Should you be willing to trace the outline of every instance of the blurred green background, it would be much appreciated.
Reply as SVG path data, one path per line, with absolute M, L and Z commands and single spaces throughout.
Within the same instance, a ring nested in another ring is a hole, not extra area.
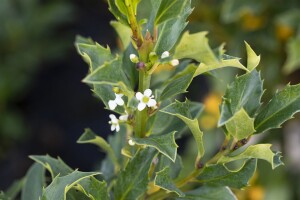
M 117 48 L 118 40 L 108 22 L 114 17 L 108 12 L 105 0 L 0 0 L 0 189 L 6 189 L 14 179 L 21 178 L 31 163 L 27 156 L 31 154 L 49 154 L 53 156 L 59 156 L 74 168 L 90 171 L 96 164 L 97 159 L 104 155 L 95 148 L 77 145 L 76 140 L 86 127 L 90 127 L 103 136 L 108 133 L 107 120 L 108 112 L 103 110 L 100 101 L 92 97 L 88 87 L 80 82 L 87 72 L 87 67 L 76 53 L 73 43 L 76 34 L 91 37 L 103 45 L 108 44 L 113 49 Z M 245 63 L 245 39 L 262 58 L 259 66 L 264 80 L 265 93 L 264 98 L 268 99 L 280 88 L 290 82 L 294 85 L 300 81 L 300 0 L 295 0 L 194 0 L 194 11 L 190 18 L 188 28 L 190 32 L 208 31 L 211 46 L 216 47 L 225 41 L 227 54 L 242 58 Z M 283 129 L 268 132 L 252 139 L 257 142 L 272 143 L 275 149 L 283 152 L 285 166 L 272 171 L 266 163 L 260 162 L 257 174 L 251 183 L 253 187 L 237 192 L 239 199 L 252 200 L 286 200 L 300 199 L 300 121 L 299 116 L 283 125 Z M 216 70 L 211 77 L 198 77 L 189 89 L 191 98 L 205 103 L 206 110 L 199 120 L 203 129 L 207 132 L 207 141 L 215 145 L 215 128 L 219 115 L 218 105 L 227 85 L 239 71 L 232 69 Z

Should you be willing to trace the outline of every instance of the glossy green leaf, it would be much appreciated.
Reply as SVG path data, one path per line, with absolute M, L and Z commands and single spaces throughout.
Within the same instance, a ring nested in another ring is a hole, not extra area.
M 255 159 L 251 159 L 246 162 L 245 163 L 242 168 L 237 171 L 229 171 L 224 165 L 220 164 L 214 164 L 206 166 L 201 174 L 197 179 L 198 179 L 200 183 L 206 183 L 213 186 L 228 186 L 234 188 L 242 188 L 249 185 L 248 184 L 249 180 L 253 176 L 256 169 L 257 164 L 257 160 Z
M 245 42 L 247 54 L 247 67 L 249 71 L 253 71 L 258 65 L 260 61 L 260 56 L 257 56 L 256 54 L 251 47 L 247 42 Z
M 41 165 L 37 163 L 34 163 L 29 169 L 27 173 L 26 172 L 26 177 L 24 183 L 24 187 L 23 185 L 21 196 L 21 200 L 27 200 L 38 199 L 42 196 L 43 188 L 45 185 L 45 168 Z
M 138 81 L 138 75 L 139 77 L 138 70 L 136 70 L 136 64 L 130 61 L 132 60 L 128 59 L 130 58 L 130 54 L 134 54 L 138 55 L 135 48 L 133 47 L 132 43 L 130 43 L 126 50 L 123 53 L 122 64 L 123 70 L 126 74 L 131 84 L 131 88 L 133 88 L 137 85 Z
M 130 28 L 127 26 L 117 21 L 111 21 L 110 23 L 113 27 L 117 33 L 122 43 L 123 47 L 123 49 L 126 49 L 131 42 L 131 36 L 132 32 Z
M 178 196 L 182 197 L 186 196 L 185 195 L 182 191 L 177 188 L 170 177 L 169 172 L 170 174 L 170 169 L 169 167 L 165 167 L 164 169 L 156 173 L 155 179 L 154 180 L 154 184 L 165 190 L 169 192 L 173 192 L 177 194 Z
M 48 155 L 44 156 L 28 156 L 35 161 L 40 164 L 49 171 L 53 180 L 57 175 L 64 176 L 69 174 L 74 171 L 60 159 L 61 158 L 55 159 Z
M 115 4 L 118 9 L 123 15 L 127 16 L 127 12 L 128 14 L 127 8 L 125 4 L 125 0 L 114 0 L 115 2 Z
M 286 47 L 287 55 L 287 59 L 285 63 L 283 68 L 283 72 L 286 74 L 289 74 L 299 69 L 300 67 L 300 37 L 296 37 L 289 40 Z
M 54 200 L 52 199 L 61 200 L 66 200 L 66 195 L 69 190 L 76 184 L 82 180 L 99 174 L 100 173 L 94 172 L 85 172 L 75 171 L 70 174 L 65 176 L 57 176 L 55 177 L 50 185 L 46 187 L 43 193 L 42 200 Z
M 116 5 L 115 0 L 108 0 L 107 3 L 108 1 L 109 8 L 108 8 L 110 12 L 114 15 L 116 19 L 125 25 L 129 25 L 127 20 L 127 16 L 122 13 L 118 8 Z
M 88 197 L 83 193 L 77 189 L 75 189 L 74 187 L 70 189 L 67 194 L 66 197 L 67 200 L 90 200 L 92 199 Z
M 280 128 L 281 124 L 288 120 L 289 119 L 291 119 L 294 114 L 300 111 L 300 84 L 296 85 L 288 85 L 281 91 L 276 93 L 268 104 L 262 108 L 258 114 L 255 119 L 255 128 L 257 132 L 258 133 L 259 133 L 275 128 Z
M 233 117 L 235 113 L 239 111 L 243 108 L 247 113 L 250 117 L 254 117 L 256 110 L 261 106 L 260 100 L 263 93 L 262 85 L 263 83 L 260 77 L 260 75 L 255 69 L 251 72 L 238 77 L 228 86 L 222 102 L 220 119 L 218 123 L 219 127 L 223 125 Z
M 183 6 L 186 0 L 158 0 L 159 3 L 160 1 L 160 5 L 156 15 L 155 22 L 154 21 L 155 25 L 156 25 L 160 24 L 170 19 L 175 18 L 180 15 L 181 11 L 182 13 Z
M 186 90 L 189 86 L 191 83 L 194 76 L 194 74 L 197 68 L 194 64 L 190 64 L 182 71 L 178 73 L 169 81 L 168 81 L 166 86 L 163 90 L 161 94 L 160 99 L 162 101 L 169 98 L 174 97 L 175 95 L 187 92 Z
M 154 171 L 159 171 L 163 170 L 166 166 L 168 166 L 170 167 L 169 176 L 173 179 L 177 178 L 181 171 L 183 167 L 183 165 L 181 157 L 177 154 L 175 162 L 171 161 L 170 159 L 165 156 L 161 154 L 158 158 L 158 164 L 156 166 L 156 170 Z
M 154 117 L 155 117 L 151 130 L 152 133 L 166 133 L 174 131 L 177 131 L 177 134 L 174 136 L 179 139 L 182 135 L 187 129 L 187 128 L 184 122 L 180 119 L 174 115 L 170 115 L 162 112 L 158 112 Z M 203 112 L 204 108 L 203 104 L 196 102 L 190 102 L 189 112 L 191 113 L 191 118 L 196 118 L 198 119 L 202 112 Z M 162 109 L 170 104 L 170 102 L 165 100 L 161 106 L 161 110 Z
M 176 132 L 175 131 L 170 133 L 161 135 L 156 135 L 144 138 L 132 138 L 132 139 L 136 144 L 143 145 L 147 146 L 152 147 L 158 150 L 158 151 L 166 156 L 174 162 L 176 158 L 178 145 L 176 144 L 175 139 L 175 134 Z
M 93 177 L 92 177 L 85 179 L 81 180 L 77 186 L 75 187 L 79 190 L 92 200 L 110 200 L 107 189 L 107 185 L 105 181 L 102 181 L 102 182 Z
M 226 122 L 226 128 L 229 134 L 233 136 L 235 138 L 239 140 L 246 138 L 251 135 L 255 132 L 254 125 L 254 118 L 250 118 L 246 111 L 242 108 L 234 114 L 234 115 L 230 120 Z
M 190 58 L 203 63 L 207 65 L 212 64 L 219 62 L 219 61 L 210 47 L 208 43 L 208 40 L 206 36 L 208 32 L 202 32 L 191 34 L 187 31 L 183 35 L 179 43 L 176 47 L 175 54 L 174 52 L 174 57 L 179 59 L 184 58 Z
M 253 158 L 265 160 L 271 164 L 273 169 L 281 165 L 283 165 L 282 161 L 280 160 L 281 156 L 281 153 L 279 152 L 274 153 L 270 148 L 271 148 L 271 144 L 258 144 L 256 145 L 252 145 L 246 148 L 244 151 L 237 155 L 231 155 L 235 153 L 233 153 L 225 156 L 222 156 L 218 161 L 218 163 L 226 163 L 231 162 L 237 160 L 244 159 L 248 159 Z
M 198 153 L 197 160 L 201 158 L 204 154 L 204 149 L 202 137 L 203 136 L 203 132 L 200 130 L 198 120 L 197 118 L 193 118 L 190 111 L 190 102 L 187 100 L 184 102 L 183 103 L 176 100 L 175 102 L 166 107 L 159 111 L 171 115 L 173 115 L 179 118 L 188 126 L 192 133 L 197 144 Z
M 95 145 L 99 147 L 106 152 L 115 165 L 118 165 L 118 161 L 116 156 L 113 150 L 109 144 L 101 137 L 97 135 L 90 129 L 85 129 L 85 131 L 77 141 L 77 143 L 83 144 L 90 143 Z
M 121 59 L 122 58 L 118 57 L 117 58 L 109 62 L 104 63 L 101 67 L 99 67 L 85 78 L 83 82 L 90 84 L 99 85 L 109 85 L 119 87 L 123 92 L 126 96 L 132 97 L 135 93 L 131 90 L 129 81 L 126 76 L 122 68 L 122 64 Z
M 237 199 L 231 190 L 227 187 L 215 186 L 217 187 L 210 186 L 204 185 L 206 186 L 202 186 L 199 188 L 185 193 L 186 196 L 184 197 L 178 198 L 174 198 L 177 200 L 237 200 Z
M 114 195 L 115 199 L 123 200 L 136 199 L 141 195 L 147 190 L 148 181 L 148 172 L 153 159 L 156 154 L 155 150 L 151 148 L 145 148 L 145 149 L 138 151 L 135 155 L 128 163 L 124 171 L 121 171 L 116 181 L 115 186 Z
M 99 67 L 103 65 L 106 61 L 109 61 L 113 59 L 111 52 L 109 47 L 105 48 L 100 45 L 89 38 L 84 38 L 80 36 L 76 37 L 75 45 L 79 54 L 81 55 L 84 60 L 84 61 L 88 63 L 90 67 L 90 71 L 94 71 L 95 70 Z
M 191 0 L 183 0 L 182 3 L 183 3 L 181 12 L 175 17 L 163 23 L 158 26 L 158 37 L 154 50 L 158 55 L 160 55 L 165 51 L 170 51 L 176 43 L 178 39 L 185 27 L 186 27 L 187 23 L 186 21 L 188 16 L 190 15 L 192 11 L 191 6 Z

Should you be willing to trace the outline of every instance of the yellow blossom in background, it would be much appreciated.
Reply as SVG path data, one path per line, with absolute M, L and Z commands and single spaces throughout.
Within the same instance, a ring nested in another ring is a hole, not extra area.
M 257 16 L 250 12 L 247 12 L 243 15 L 242 20 L 242 28 L 247 31 L 253 31 L 257 30 L 261 28 L 265 25 L 265 21 L 263 17 L 261 16 Z
M 291 26 L 284 24 L 277 24 L 276 29 L 276 35 L 279 40 L 286 41 L 292 36 L 293 36 L 294 32 L 293 28 Z
M 221 103 L 222 99 L 220 94 L 214 93 L 210 93 L 204 100 L 205 109 L 203 114 L 200 119 L 200 123 L 201 127 L 207 130 L 215 128 L 219 119 L 220 115 L 219 107 Z

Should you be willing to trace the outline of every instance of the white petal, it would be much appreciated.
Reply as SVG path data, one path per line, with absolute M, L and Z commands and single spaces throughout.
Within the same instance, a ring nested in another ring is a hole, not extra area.
M 130 146 L 134 146 L 135 144 L 136 143 L 132 140 L 130 139 L 129 138 L 128 143 Z
M 122 121 L 127 121 L 128 119 L 128 115 L 122 115 L 118 118 Z
M 119 124 L 117 124 L 116 127 L 116 132 L 119 132 L 120 128 Z
M 144 95 L 150 97 L 152 93 L 152 90 L 151 89 L 147 89 L 144 91 Z
M 179 60 L 175 59 L 171 61 L 170 64 L 175 67 L 175 66 L 179 65 Z
M 108 104 L 110 109 L 110 110 L 114 110 L 116 108 L 117 104 L 114 100 L 109 100 Z
M 136 94 L 136 98 L 140 101 L 141 101 L 144 95 L 140 92 L 137 92 Z
M 138 110 L 141 111 L 146 107 L 146 104 L 141 102 L 138 104 Z
M 123 94 L 115 94 L 116 98 L 117 99 L 118 98 L 120 98 L 125 95 Z
M 148 103 L 147 104 L 148 107 L 154 107 L 157 103 L 155 99 L 150 99 Z
M 114 114 L 110 114 L 109 116 L 111 120 L 112 121 L 116 119 L 116 116 Z
M 131 60 L 136 58 L 138 57 L 134 54 L 130 54 L 130 58 Z
M 163 59 L 169 57 L 170 53 L 167 51 L 166 51 L 162 53 L 161 58 Z
M 115 103 L 119 105 L 119 106 L 123 106 L 124 104 L 124 102 L 122 98 L 120 97 L 119 97 L 115 99 Z
M 113 123 L 113 125 L 111 125 L 111 131 L 113 131 L 117 128 L 116 127 Z

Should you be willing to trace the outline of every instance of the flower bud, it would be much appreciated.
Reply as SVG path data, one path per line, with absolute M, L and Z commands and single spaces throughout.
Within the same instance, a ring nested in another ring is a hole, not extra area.
M 139 61 L 139 58 L 134 54 L 130 54 L 130 58 L 131 62 L 136 63 L 140 62 Z
M 175 66 L 179 65 L 179 60 L 178 59 L 174 59 L 169 62 L 171 65 L 175 67 Z
M 136 69 L 140 71 L 140 70 L 144 70 L 145 68 L 145 63 L 143 62 L 138 62 L 136 65 Z
M 162 53 L 161 58 L 162 59 L 166 58 L 170 56 L 170 53 L 167 51 L 166 51 Z

